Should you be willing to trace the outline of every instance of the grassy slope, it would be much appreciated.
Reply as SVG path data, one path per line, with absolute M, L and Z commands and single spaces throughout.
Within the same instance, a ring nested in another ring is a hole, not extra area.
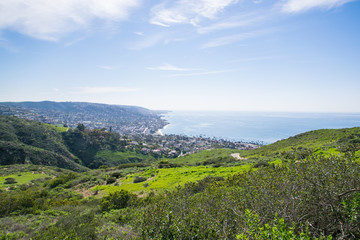
M 231 167 L 220 167 L 218 168 L 202 166 L 187 166 L 179 168 L 155 169 L 151 169 L 141 172 L 127 175 L 127 176 L 122 178 L 117 181 L 117 184 L 96 186 L 93 190 L 103 190 L 107 193 L 117 191 L 122 189 L 139 194 L 156 190 L 156 191 L 171 190 L 178 186 L 182 186 L 188 182 L 194 182 L 202 179 L 208 176 L 212 176 L 223 177 L 225 178 L 241 172 L 248 171 L 251 167 L 250 163 L 246 165 Z M 137 183 L 133 183 L 135 176 L 143 176 L 147 178 L 147 180 L 143 182 Z
M 199 163 L 201 163 L 208 160 L 213 160 L 219 158 L 224 158 L 229 156 L 233 153 L 238 153 L 239 151 L 240 150 L 232 149 L 215 149 L 211 150 L 206 150 L 196 153 L 189 155 L 187 155 L 173 159 L 169 159 L 169 162 L 180 164 L 195 165 Z
M 99 180 L 85 182 L 84 186 L 93 190 L 100 190 L 108 193 L 117 190 L 123 189 L 138 193 L 143 192 L 148 192 L 153 190 L 160 191 L 168 189 L 173 189 L 177 186 L 185 183 L 200 180 L 207 176 L 215 176 L 226 177 L 241 172 L 249 170 L 257 161 L 265 159 L 269 161 L 277 160 L 278 164 L 281 158 L 279 153 L 300 148 L 319 149 L 329 154 L 339 154 L 337 147 L 343 144 L 349 144 L 360 139 L 360 128 L 353 128 L 349 129 L 325 130 L 320 130 L 308 132 L 265 146 L 255 150 L 245 151 L 226 149 L 219 149 L 207 150 L 194 154 L 167 160 L 171 163 L 183 165 L 183 167 L 158 169 L 155 163 L 151 167 L 141 168 L 119 169 L 113 168 L 109 169 L 109 173 L 104 171 L 100 173 L 98 170 L 88 172 L 88 176 L 92 176 Z M 132 162 L 137 162 L 138 154 L 126 152 L 114 152 L 106 150 L 98 152 L 97 156 L 109 159 L 110 161 L 121 162 L 127 162 L 130 158 L 135 160 Z M 115 183 L 107 185 L 106 180 L 112 171 L 122 171 L 123 177 L 118 179 Z M 18 144 L 23 144 L 16 139 L 15 129 L 11 129 L 4 134 L 8 134 L 7 138 Z M 249 160 L 236 160 L 229 156 L 233 153 L 240 153 L 241 156 L 249 158 Z M 133 183 L 135 175 L 144 176 L 148 179 L 144 182 L 138 183 Z M 40 156 L 42 149 L 27 145 L 24 149 L 31 148 L 33 152 Z M 47 131 L 54 131 L 59 132 L 66 131 L 66 128 L 57 128 L 49 125 Z M 13 177 L 20 173 L 27 171 L 21 170 L 3 177 Z M 222 163 L 222 160 L 225 164 L 220 167 L 214 167 L 215 163 Z M 41 162 L 39 163 L 47 165 L 54 163 L 48 162 Z M 25 179 L 27 175 L 31 180 L 27 173 L 22 177 Z M 27 182 L 22 180 L 18 178 L 18 182 Z M 357 155 L 360 156 L 360 151 L 357 151 Z M 48 156 L 45 161 L 50 161 Z M 101 173 L 101 177 L 95 177 Z M 42 177 L 37 175 L 31 177 Z M 206 166 L 206 162 L 211 163 Z
M 11 165 L 5 166 L 0 166 L 0 190 L 5 189 L 9 187 L 14 187 L 16 188 L 24 184 L 32 184 L 34 180 L 38 180 L 43 181 L 46 179 L 50 179 L 60 175 L 67 172 L 70 172 L 70 170 L 64 170 L 56 167 L 48 166 L 41 166 L 29 164 L 15 164 Z M 13 184 L 4 184 L 6 178 L 14 178 L 17 182 Z
M 313 149 L 320 148 L 325 151 L 336 153 L 339 153 L 336 148 L 344 144 L 346 145 L 351 143 L 351 139 L 360 139 L 360 127 L 354 127 L 356 128 L 336 129 L 325 129 L 306 132 L 289 138 L 284 140 L 279 141 L 269 145 L 264 146 L 258 149 L 247 151 L 241 151 L 241 156 L 252 157 L 260 157 L 262 156 L 273 157 L 282 152 L 289 151 L 299 148 L 306 148 Z
M 174 189 L 177 185 L 181 185 L 202 179 L 207 176 L 216 176 L 227 177 L 237 173 L 247 171 L 252 167 L 254 163 L 264 160 L 272 163 L 281 164 L 281 157 L 279 153 L 301 149 L 315 149 L 315 154 L 319 154 L 336 155 L 340 154 L 338 146 L 350 144 L 360 138 L 360 128 L 350 128 L 352 129 L 320 130 L 308 132 L 265 146 L 255 150 L 243 151 L 232 149 L 219 149 L 207 150 L 193 154 L 173 159 L 168 159 L 169 162 L 183 165 L 183 167 L 175 168 L 139 170 L 139 172 L 130 174 L 118 180 L 117 183 L 109 185 L 102 185 L 92 189 L 102 190 L 107 193 L 122 189 L 137 193 L 145 193 L 154 190 L 159 190 Z M 217 161 L 217 163 L 223 161 L 229 161 L 231 153 L 240 153 L 242 157 L 247 157 L 249 160 L 235 160 L 220 167 L 216 168 L 212 165 L 200 166 L 207 162 Z M 134 176 L 143 176 L 147 178 L 146 182 L 137 183 L 133 183 Z M 360 151 L 357 151 L 357 156 L 360 156 Z
M 215 149 L 210 151 L 206 151 L 176 159 L 168 160 L 179 164 L 192 165 L 176 168 L 157 169 L 155 165 L 144 168 L 113 168 L 92 170 L 84 173 L 78 174 L 72 180 L 49 191 L 51 197 L 58 196 L 50 203 L 51 208 L 45 211 L 38 211 L 39 215 L 15 215 L 0 219 L 0 223 L 7 227 L 9 232 L 19 232 L 19 222 L 30 222 L 24 225 L 23 229 L 27 229 L 31 226 L 33 232 L 37 231 L 52 222 L 74 219 L 74 229 L 90 225 L 87 217 L 79 221 L 78 216 L 88 217 L 87 213 L 91 206 L 85 204 L 90 198 L 83 201 L 74 199 L 75 191 L 93 196 L 100 189 L 100 193 L 95 197 L 100 198 L 105 194 L 122 189 L 139 194 L 155 191 L 174 190 L 176 186 L 202 179 L 207 176 L 219 176 L 226 177 L 251 169 L 252 164 L 242 161 L 246 164 L 240 166 L 226 167 L 193 166 L 214 159 L 227 159 L 231 153 L 240 152 L 236 150 Z M 283 191 L 294 203 L 299 198 L 292 195 L 306 198 L 308 202 L 310 196 L 320 191 L 310 192 L 302 196 L 303 191 L 292 191 L 299 186 L 304 186 L 303 178 L 296 179 L 293 174 L 278 175 L 280 168 L 264 168 L 258 171 L 261 175 L 249 178 L 242 188 L 246 190 L 246 186 L 250 186 L 248 195 L 232 195 L 231 190 L 218 188 L 218 192 L 211 192 L 201 195 L 186 198 L 183 194 L 178 198 L 168 200 L 170 209 L 162 208 L 169 205 L 159 204 L 159 200 L 152 204 L 149 209 L 156 209 L 149 213 L 150 217 L 144 221 L 144 227 L 148 227 L 148 220 L 156 220 L 160 216 L 176 216 L 176 210 L 180 209 L 177 214 L 182 219 L 189 217 L 206 229 L 213 227 L 217 229 L 223 229 L 217 226 L 226 227 L 227 222 L 223 225 L 215 225 L 217 219 L 223 219 L 221 213 L 228 208 L 229 203 L 235 203 L 228 213 L 237 215 L 243 208 L 245 200 L 254 205 L 254 211 L 267 209 L 272 211 L 277 206 L 282 210 L 288 208 L 278 204 L 285 199 L 281 193 L 281 198 L 277 199 L 279 186 L 285 186 L 289 182 L 296 180 L 291 188 L 286 188 L 289 192 Z M 351 129 L 329 130 L 322 130 L 305 133 L 252 151 L 241 151 L 241 155 L 254 158 L 268 157 L 272 159 L 280 158 L 276 153 L 302 148 L 320 149 L 330 153 L 338 154 L 337 147 L 341 145 L 347 145 L 355 143 L 360 139 L 360 127 Z M 31 183 L 35 180 L 41 182 L 41 178 L 49 178 L 70 172 L 50 167 L 23 165 L 0 166 L 0 189 L 8 187 L 2 184 L 5 178 L 12 177 L 18 182 L 17 186 Z M 102 223 L 109 221 L 113 226 L 109 231 L 113 232 L 117 229 L 123 229 L 126 217 L 133 216 L 132 211 L 138 211 L 134 208 L 107 212 L 101 215 L 102 219 L 93 218 L 95 222 Z M 319 176 L 327 176 L 329 172 L 326 168 L 328 162 L 317 168 L 318 164 L 310 165 L 315 169 L 309 168 L 315 173 L 320 172 Z M 115 183 L 106 185 L 106 179 L 114 172 L 122 172 L 123 177 L 117 179 Z M 145 182 L 132 183 L 136 175 L 148 178 Z M 178 224 L 180 220 L 173 218 L 176 226 L 183 226 L 185 230 L 189 230 L 192 226 Z M 329 186 L 326 181 L 324 187 L 319 188 L 325 192 Z M 229 215 L 229 223 L 239 216 Z M 165 218 L 158 220 L 162 227 L 166 222 Z M 338 177 L 347 174 L 334 171 Z M 322 202 L 327 201 L 327 197 L 321 196 Z M 268 216 L 261 216 L 271 220 L 272 213 Z M 247 180 L 238 176 L 239 182 Z M 309 173 L 307 177 L 311 178 L 314 174 Z M 318 217 L 324 214 L 313 213 Z M 76 210 L 75 214 L 65 217 Z M 243 222 L 241 217 L 236 221 Z M 205 219 L 210 220 L 207 226 Z M 301 206 L 301 204 L 293 204 L 293 206 Z M 306 175 L 308 169 L 303 169 Z M 278 185 L 271 183 L 275 180 Z M 307 214 L 312 212 L 305 209 Z M 266 194 L 273 191 L 273 195 Z M 310 206 L 317 205 L 311 202 Z M 321 173 L 322 168 L 326 174 Z M 250 172 L 247 176 L 256 172 Z M 304 174 L 296 174 L 300 177 Z M 285 182 L 285 176 L 289 176 Z M 272 204 L 277 201 L 278 205 Z M 328 177 L 328 179 L 339 179 Z M 260 193 L 264 195 L 254 195 Z M 103 227 L 108 227 L 105 223 Z M 88 237 L 82 239 L 92 239 Z
M 116 151 L 104 150 L 96 153 L 95 157 L 100 158 L 106 159 L 108 163 L 112 164 L 113 165 L 117 165 L 121 164 L 139 162 L 155 160 L 154 159 L 151 155 L 144 155 L 139 153 L 128 151 L 120 152 L 122 151 Z

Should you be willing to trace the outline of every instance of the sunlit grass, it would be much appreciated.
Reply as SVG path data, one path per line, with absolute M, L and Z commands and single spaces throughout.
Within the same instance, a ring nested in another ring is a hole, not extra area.
M 6 188 L 10 186 L 16 186 L 29 183 L 31 181 L 36 179 L 49 177 L 48 175 L 39 173 L 25 172 L 20 172 L 22 173 L 8 175 L 6 176 L 0 176 L 0 189 Z M 16 183 L 12 184 L 4 184 L 6 178 L 14 178 L 16 181 Z
M 228 177 L 238 173 L 250 170 L 251 166 L 250 164 L 246 164 L 246 165 L 230 167 L 222 167 L 214 168 L 216 167 L 198 166 L 191 166 L 178 168 L 156 169 L 147 170 L 143 172 L 129 175 L 123 178 L 118 182 L 119 186 L 110 185 L 104 185 L 93 188 L 93 190 L 102 190 L 107 193 L 123 189 L 132 192 L 137 193 L 153 191 L 171 190 L 178 186 L 182 186 L 188 182 L 192 182 L 200 180 L 207 176 L 211 176 Z M 138 183 L 133 183 L 135 176 L 143 176 L 148 178 L 146 181 Z

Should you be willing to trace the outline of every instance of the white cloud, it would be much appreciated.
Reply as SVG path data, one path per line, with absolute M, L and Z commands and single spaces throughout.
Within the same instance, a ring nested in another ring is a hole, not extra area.
M 240 0 L 177 0 L 176 3 L 169 7 L 163 3 L 156 6 L 151 10 L 152 17 L 151 18 L 150 23 L 162 26 L 167 27 L 173 24 L 177 24 L 184 23 L 196 25 L 203 19 L 212 19 L 216 17 L 216 15 L 230 5 L 237 3 Z
M 199 72 L 187 73 L 175 74 L 168 76 L 171 77 L 188 77 L 195 76 L 210 75 L 224 73 L 228 72 L 232 72 L 234 70 L 220 70 L 216 71 L 205 71 Z
M 0 1 L 0 29 L 10 29 L 35 38 L 46 40 L 55 41 L 65 34 L 79 29 L 86 28 L 90 25 L 93 20 L 98 19 L 111 22 L 123 20 L 127 18 L 131 9 L 139 5 L 140 0 L 52 0 L 11 0 L 7 1 Z
M 203 48 L 210 48 L 222 46 L 231 44 L 244 40 L 257 37 L 262 36 L 271 32 L 273 32 L 273 30 L 269 29 L 267 30 L 262 30 L 258 31 L 248 32 L 237 34 L 227 36 L 214 39 L 206 43 L 201 47 Z
M 216 23 L 205 27 L 200 27 L 197 29 L 198 33 L 203 34 L 211 33 L 211 32 L 228 29 L 249 26 L 261 21 L 270 17 L 270 15 L 262 12 L 254 12 L 246 14 L 245 14 L 239 17 L 232 17 Z
M 101 66 L 97 66 L 100 68 L 106 70 L 113 70 L 117 67 L 103 65 L 99 65 Z
M 313 8 L 321 8 L 330 9 L 334 7 L 337 7 L 349 2 L 354 1 L 355 0 L 288 0 L 283 4 L 282 9 L 283 11 L 291 13 L 296 12 L 300 12 L 309 10 Z
M 76 89 L 75 93 L 86 94 L 92 94 L 111 93 L 116 93 L 133 92 L 137 91 L 140 89 L 134 88 L 116 87 L 81 87 Z
M 191 71 L 200 70 L 198 69 L 182 68 L 171 65 L 171 64 L 166 63 L 162 65 L 157 67 L 148 67 L 145 69 L 150 70 L 168 71 Z
M 152 47 L 165 42 L 168 37 L 168 33 L 158 33 L 149 36 L 145 36 L 138 42 L 132 43 L 130 47 L 129 45 L 129 49 L 134 50 L 140 50 Z
M 255 61 L 270 60 L 278 59 L 281 57 L 277 56 L 257 56 L 259 57 L 254 57 L 246 58 L 238 59 L 231 62 L 251 62 Z

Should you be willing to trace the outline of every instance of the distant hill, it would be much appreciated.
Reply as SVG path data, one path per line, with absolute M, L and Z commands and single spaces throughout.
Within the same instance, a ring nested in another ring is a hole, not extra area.
M 81 123 L 92 129 L 98 128 L 99 129 L 104 128 L 113 130 L 123 134 L 146 134 L 153 133 L 167 124 L 161 117 L 158 111 L 153 111 L 145 108 L 134 106 L 114 105 L 80 102 L 60 102 L 45 101 L 41 102 L 0 102 L 0 114 L 5 115 L 10 115 L 52 124 L 59 124 L 74 127 Z

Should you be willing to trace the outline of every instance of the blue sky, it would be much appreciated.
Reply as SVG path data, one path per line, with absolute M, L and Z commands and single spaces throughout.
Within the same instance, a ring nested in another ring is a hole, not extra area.
M 280 111 L 311 112 L 360 112 L 360 1 L 342 0 L 157 0 L 150 1 L 139 0 L 1 0 L 0 5 L 0 101 L 80 101 L 143 106 L 151 109 L 184 110 Z

